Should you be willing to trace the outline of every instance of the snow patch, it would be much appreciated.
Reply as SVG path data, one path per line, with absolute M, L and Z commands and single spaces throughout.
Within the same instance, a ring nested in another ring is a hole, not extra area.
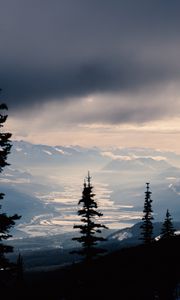
M 52 154 L 50 151 L 46 150 L 42 150 L 43 152 L 49 155 L 53 155 Z
M 55 147 L 54 149 L 58 152 L 64 155 L 65 153 L 63 150 Z
M 19 147 L 16 147 L 16 151 L 19 152 L 21 152 L 23 149 Z
M 140 159 L 151 159 L 155 161 L 167 161 L 167 158 L 163 156 L 154 156 L 148 155 L 150 156 L 142 155 L 143 156 L 136 155 L 132 153 L 129 153 L 129 155 L 119 155 L 112 153 L 114 152 L 107 151 L 103 151 L 105 152 L 101 152 L 101 154 L 102 156 L 111 158 L 113 160 L 119 160 L 130 161 Z
M 63 155 L 72 155 L 70 153 L 66 152 L 59 148 L 55 147 L 54 149 L 58 152 L 62 154 Z
M 114 235 L 113 238 L 113 239 L 117 239 L 118 241 L 122 241 L 122 240 L 130 238 L 133 236 L 132 233 L 125 231 L 126 232 L 119 233 Z

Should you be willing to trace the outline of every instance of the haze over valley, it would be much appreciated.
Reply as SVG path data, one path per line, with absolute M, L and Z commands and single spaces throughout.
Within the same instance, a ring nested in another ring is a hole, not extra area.
M 167 207 L 170 211 L 175 221 L 179 219 L 180 215 L 180 155 L 170 152 L 146 148 L 86 148 L 78 146 L 57 146 L 37 145 L 22 141 L 14 141 L 11 153 L 9 157 L 10 166 L 6 167 L 4 171 L 1 175 L 1 191 L 5 193 L 7 201 L 4 201 L 2 209 L 10 213 L 16 212 L 23 217 L 18 221 L 13 233 L 13 239 L 27 237 L 50 236 L 59 234 L 75 232 L 73 225 L 79 223 L 79 217 L 77 216 L 78 202 L 81 197 L 84 178 L 90 170 L 92 177 L 92 182 L 100 210 L 103 212 L 102 222 L 108 226 L 110 230 L 114 231 L 122 228 L 129 227 L 141 220 L 144 200 L 145 183 L 150 181 L 152 193 L 154 217 L 155 221 L 161 221 L 165 214 Z

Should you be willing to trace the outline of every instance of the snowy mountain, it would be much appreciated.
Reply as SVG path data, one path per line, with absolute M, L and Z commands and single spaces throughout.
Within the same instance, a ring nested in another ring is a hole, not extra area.
M 90 149 L 77 146 L 55 146 L 41 145 L 37 145 L 22 141 L 14 141 L 11 153 L 9 156 L 10 163 L 18 167 L 36 167 L 37 165 L 41 167 L 49 166 L 53 167 L 60 166 L 58 167 L 64 166 L 69 167 L 67 166 L 76 165 L 76 167 L 79 163 L 84 164 L 88 164 L 89 161 L 94 164 L 98 165 L 106 161 L 106 158 L 102 156 L 97 148 L 92 148 Z
M 126 246 L 141 244 L 142 242 L 141 237 L 141 233 L 142 231 L 140 227 L 142 224 L 142 222 L 138 222 L 133 226 L 128 228 L 124 228 L 119 230 L 112 233 L 107 237 L 109 243 L 109 245 L 111 241 L 113 246 L 115 248 L 128 247 Z M 154 222 L 153 225 L 153 236 L 154 238 L 158 238 L 160 235 L 161 234 L 162 222 Z M 179 234 L 180 230 L 180 222 L 173 222 L 173 225 L 176 231 L 176 234 Z
M 152 158 L 147 157 L 147 158 L 142 157 L 133 159 L 123 159 L 123 157 L 120 159 L 113 160 L 104 167 L 104 170 L 124 171 L 137 172 L 156 172 L 161 171 L 167 169 L 169 169 L 171 166 L 167 161 L 163 159 L 159 160 L 156 160 Z
M 121 149 L 117 148 L 107 149 L 102 149 L 95 147 L 89 148 L 85 148 L 78 146 L 53 146 L 32 144 L 24 141 L 14 141 L 11 153 L 9 156 L 9 162 L 15 166 L 24 168 L 29 166 L 34 167 L 38 166 L 42 167 L 44 165 L 54 166 L 67 167 L 70 165 L 85 165 L 100 167 L 105 170 L 127 170 L 133 171 L 134 169 L 138 171 L 149 169 L 149 170 L 160 171 L 173 167 L 180 168 L 180 156 L 175 153 L 159 151 L 147 148 L 148 149 L 136 148 L 125 148 Z

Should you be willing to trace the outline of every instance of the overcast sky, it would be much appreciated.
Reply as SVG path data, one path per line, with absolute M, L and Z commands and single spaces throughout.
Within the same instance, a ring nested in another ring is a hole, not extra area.
M 8 129 L 12 131 L 14 139 L 24 139 L 35 143 L 62 144 L 73 144 L 105 146 L 130 146 L 153 147 L 180 151 L 178 143 L 180 124 L 180 0 L 150 0 L 21 0 L 0 0 L 0 85 L 3 90 L 1 94 L 2 102 L 6 102 L 9 107 L 9 114 Z

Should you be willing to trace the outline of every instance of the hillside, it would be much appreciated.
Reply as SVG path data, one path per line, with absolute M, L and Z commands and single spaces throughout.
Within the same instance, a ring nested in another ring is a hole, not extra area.
M 132 299 L 145 300 L 151 300 L 155 299 L 166 300 L 174 299 L 177 286 L 180 281 L 179 254 L 180 248 L 180 238 L 176 237 L 166 241 L 166 240 L 153 243 L 148 246 L 141 245 L 116 251 L 93 262 L 89 265 L 77 264 L 50 271 L 29 272 L 24 274 L 24 285 L 17 288 L 17 290 L 13 290 L 13 295 L 18 295 L 17 299 L 22 299 L 27 295 L 32 299 L 49 299 L 53 300 L 57 299 L 61 300 L 66 299 L 70 300 L 93 299 L 119 299 L 128 300 Z
M 14 246 L 14 252 L 8 256 L 12 262 L 17 258 L 19 251 L 23 257 L 24 267 L 26 271 L 33 270 L 46 270 L 60 267 L 64 265 L 70 265 L 76 261 L 80 261 L 81 257 L 77 255 L 73 255 L 69 252 L 76 249 L 80 246 L 79 243 L 72 240 L 73 237 L 79 233 L 70 232 L 68 233 L 27 238 L 15 239 L 7 241 L 6 244 Z M 104 249 L 106 249 L 107 253 L 111 253 L 117 250 L 138 245 L 142 243 L 142 240 L 140 239 L 141 233 L 140 227 L 142 223 L 138 223 L 133 226 L 128 228 L 124 228 L 119 230 L 103 230 L 101 236 L 106 237 L 106 241 L 101 243 L 100 246 Z M 155 238 L 159 236 L 162 228 L 162 223 L 158 222 L 153 224 L 153 237 Z M 180 222 L 174 222 L 174 227 L 179 235 L 180 229 Z

